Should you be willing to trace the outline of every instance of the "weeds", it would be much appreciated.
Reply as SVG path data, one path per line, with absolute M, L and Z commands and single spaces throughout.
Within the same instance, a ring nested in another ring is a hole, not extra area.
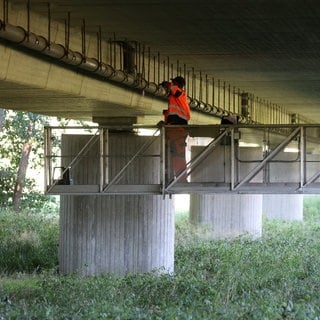
M 56 255 L 49 267 L 44 265 L 44 261 L 37 263 L 43 272 L 28 275 L 16 273 L 8 277 L 4 275 L 10 268 L 1 266 L 3 275 L 0 279 L 0 319 L 229 319 L 307 319 L 320 320 L 320 270 L 319 266 L 320 256 L 319 212 L 314 201 L 312 206 L 306 205 L 305 222 L 272 222 L 265 219 L 263 237 L 254 241 L 244 238 L 231 241 L 209 241 L 198 236 L 204 233 L 190 226 L 185 216 L 180 216 L 177 220 L 175 262 L 175 272 L 171 274 L 148 273 L 143 275 L 129 274 L 123 278 L 110 275 L 82 278 L 78 276 L 58 276 L 52 266 L 56 265 Z M 1 221 L 6 227 L 8 234 L 23 243 L 31 244 L 43 253 L 42 258 L 46 259 L 56 251 L 57 223 L 55 219 L 46 220 L 30 216 L 19 222 L 20 216 L 14 218 L 1 214 Z M 29 272 L 36 264 L 31 263 L 24 272 Z M 14 257 L 12 261 L 24 261 L 20 258 Z M 8 244 L 9 240 L 2 234 L 2 238 Z M 30 250 L 30 254 L 35 256 L 35 251 Z M 4 250 L 1 240 L 1 253 Z M 50 251 L 45 251 L 44 246 Z
M 0 214 L 0 269 L 2 273 L 23 272 L 32 272 L 55 267 L 57 264 L 58 224 L 58 219 L 55 215 L 50 217 L 30 212 L 17 213 L 12 211 L 1 211 Z

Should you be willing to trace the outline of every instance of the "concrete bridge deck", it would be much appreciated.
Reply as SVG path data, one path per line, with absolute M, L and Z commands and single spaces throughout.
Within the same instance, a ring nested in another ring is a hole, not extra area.
M 311 94 L 301 103 L 291 89 L 287 95 L 278 85 L 278 78 L 272 86 L 273 90 L 281 91 L 281 95 L 266 95 L 264 91 L 259 98 L 252 90 L 251 77 L 247 77 L 250 84 L 243 87 L 228 82 L 234 80 L 238 72 L 231 77 L 217 77 L 207 70 L 188 65 L 179 60 L 186 57 L 181 51 L 181 57 L 173 58 L 145 46 L 136 39 L 127 41 L 124 37 L 105 38 L 105 34 L 93 32 L 86 32 L 84 19 L 81 26 L 75 27 L 64 9 L 60 12 L 59 19 L 53 19 L 55 10 L 48 11 L 48 5 L 34 1 L 26 7 L 26 1 L 10 1 L 4 0 L 0 10 L 0 81 L 1 103 L 3 108 L 22 110 L 54 116 L 93 121 L 100 124 L 106 124 L 106 118 L 131 116 L 139 124 L 157 123 L 162 110 L 165 106 L 164 91 L 159 87 L 159 83 L 177 74 L 182 74 L 187 80 L 186 87 L 193 113 L 191 124 L 217 124 L 221 116 L 231 113 L 239 115 L 242 123 L 311 123 L 319 117 L 314 110 L 305 112 L 306 105 L 310 104 Z M 93 5 L 81 1 L 81 5 L 76 7 L 68 1 L 62 3 L 53 1 L 55 9 L 65 6 L 79 15 L 90 13 L 101 22 L 107 23 L 104 15 Z M 141 12 L 138 4 L 125 2 L 133 13 L 140 16 Z M 113 23 L 118 22 L 117 15 L 126 14 L 122 10 L 123 2 L 112 18 Z M 247 94 L 248 104 L 243 112 L 241 101 L 243 92 Z M 143 32 L 139 34 L 142 38 L 148 34 L 145 30 L 143 19 L 139 23 L 139 30 L 143 25 Z M 151 14 L 162 14 L 161 4 L 157 4 L 157 10 Z M 208 62 L 209 69 L 217 61 L 216 57 Z M 195 36 L 193 40 L 190 32 L 190 38 L 188 45 L 199 40 Z M 128 65 L 128 46 L 131 46 L 130 57 L 131 65 Z M 171 43 L 172 49 L 179 52 L 181 48 Z M 158 40 L 167 42 L 167 33 Z M 145 12 L 140 18 L 149 18 L 149 13 Z M 317 102 L 312 102 L 312 109 L 317 108 Z M 294 107 L 289 103 L 290 108 L 285 107 L 292 99 Z M 307 71 L 301 71 L 299 76 L 307 74 Z M 263 86 L 270 80 L 268 74 Z M 258 71 L 259 80 L 264 72 Z M 188 5 L 189 10 L 193 13 L 192 6 Z M 279 104 L 279 99 L 287 103 Z M 246 71 L 246 65 L 242 65 L 243 70 Z M 128 23 L 128 35 L 131 28 Z M 102 5 L 108 7 L 108 2 Z M 134 21 L 135 27 L 139 21 Z M 210 33 L 215 31 L 210 27 Z M 210 45 L 204 41 L 203 45 Z M 207 27 L 201 23 L 201 27 Z

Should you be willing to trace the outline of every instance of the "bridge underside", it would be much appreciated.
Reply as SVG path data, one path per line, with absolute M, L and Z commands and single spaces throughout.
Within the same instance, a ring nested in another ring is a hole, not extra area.
M 173 127 L 165 126 L 160 128 L 132 126 L 119 128 L 106 127 L 90 128 L 58 128 L 48 127 L 45 132 L 46 150 L 45 158 L 46 186 L 46 194 L 85 195 L 115 195 L 160 194 L 164 195 L 194 193 L 277 194 L 320 194 L 320 153 L 319 142 L 320 125 L 239 125 L 235 126 L 209 125 L 207 126 L 188 126 L 175 129 L 184 131 L 188 135 L 185 150 L 185 164 L 176 168 L 177 157 L 170 145 L 173 139 L 169 134 Z M 135 153 L 128 154 L 125 149 L 117 151 L 117 155 L 108 153 L 114 137 L 122 136 L 141 137 L 141 142 L 137 143 Z M 62 153 L 54 147 L 52 141 L 66 141 L 70 138 L 79 141 L 75 149 L 66 148 Z M 143 171 L 134 168 L 152 168 L 157 174 L 153 177 L 145 176 Z M 112 167 L 111 163 L 115 163 L 116 158 L 117 168 Z M 83 179 L 83 172 L 88 175 Z

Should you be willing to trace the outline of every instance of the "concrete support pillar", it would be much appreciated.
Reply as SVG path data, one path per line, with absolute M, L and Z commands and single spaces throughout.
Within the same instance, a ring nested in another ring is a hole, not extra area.
M 228 239 L 235 238 L 242 235 L 246 235 L 253 238 L 257 238 L 261 236 L 262 232 L 262 195 L 227 194 L 208 194 L 206 195 L 192 194 L 190 198 L 190 221 L 195 224 L 201 224 L 209 226 L 212 231 L 211 234 L 212 239 Z
M 266 216 L 266 217 L 270 219 L 274 219 L 292 221 L 294 220 L 301 221 L 303 220 L 303 195 L 295 194 L 264 194 L 263 197 L 263 212 Z
M 290 220 L 296 220 L 300 221 L 303 220 L 303 195 L 295 194 L 265 194 L 263 200 L 263 212 L 269 219 Z M 271 182 L 277 182 L 281 183 L 290 182 L 297 182 L 300 178 L 300 162 L 297 160 L 299 156 L 298 153 L 288 152 L 280 152 L 274 159 L 279 161 L 269 164 L 270 176 L 269 178 Z M 287 162 L 280 162 L 285 161 Z
M 247 235 L 253 238 L 261 237 L 262 231 L 262 195 L 258 195 L 252 194 L 248 195 L 244 194 L 192 194 L 190 198 L 190 222 L 197 224 L 204 224 L 210 227 L 211 231 L 211 238 L 216 239 L 234 238 L 242 235 Z M 212 181 L 230 182 L 230 146 L 219 145 L 214 151 L 194 172 L 191 176 L 192 181 L 206 181 L 210 182 L 210 179 L 215 179 Z M 238 174 L 239 178 L 245 176 L 256 163 L 262 158 L 261 148 L 240 148 L 238 156 L 239 159 L 247 162 L 240 165 Z M 194 147 L 194 153 L 196 154 L 200 151 L 202 147 Z M 253 179 L 258 182 L 261 178 L 261 173 Z M 193 154 L 193 147 L 191 150 Z
M 60 272 L 66 274 L 77 272 L 87 275 L 94 275 L 104 273 L 111 273 L 122 275 L 131 272 L 147 272 L 157 268 L 162 269 L 162 272 L 172 272 L 174 265 L 174 212 L 173 201 L 157 195 L 77 195 L 61 196 L 60 223 Z M 148 137 L 141 137 L 127 132 L 109 136 L 109 174 L 111 179 L 123 166 L 137 150 L 137 146 L 142 144 Z M 74 184 L 98 184 L 99 152 L 98 153 L 99 142 L 88 151 L 85 158 L 80 160 L 75 168 L 71 168 L 71 174 Z M 124 175 L 121 183 L 150 183 L 159 179 L 158 174 L 154 169 L 160 160 L 156 157 L 143 157 L 132 164 L 128 173 Z M 64 163 L 68 163 L 70 156 L 75 155 L 89 138 L 89 136 L 69 135 L 63 137 L 63 143 L 62 154 L 65 155 Z M 158 140 L 147 149 L 147 154 L 158 154 L 160 141 Z

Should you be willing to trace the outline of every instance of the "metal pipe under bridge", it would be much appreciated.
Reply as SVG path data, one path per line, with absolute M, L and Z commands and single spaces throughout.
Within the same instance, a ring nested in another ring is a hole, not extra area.
M 316 194 L 320 193 L 320 146 L 319 142 L 320 125 L 304 124 L 302 125 L 204 125 L 145 127 L 140 126 L 118 127 L 107 126 L 93 127 L 45 127 L 45 192 L 49 194 L 70 195 L 104 195 L 159 194 L 165 195 L 195 193 L 207 194 L 216 193 L 270 194 Z M 180 130 L 186 136 L 185 153 L 185 162 L 182 167 L 180 159 L 180 172 L 175 169 L 176 154 L 173 146 L 172 130 Z

